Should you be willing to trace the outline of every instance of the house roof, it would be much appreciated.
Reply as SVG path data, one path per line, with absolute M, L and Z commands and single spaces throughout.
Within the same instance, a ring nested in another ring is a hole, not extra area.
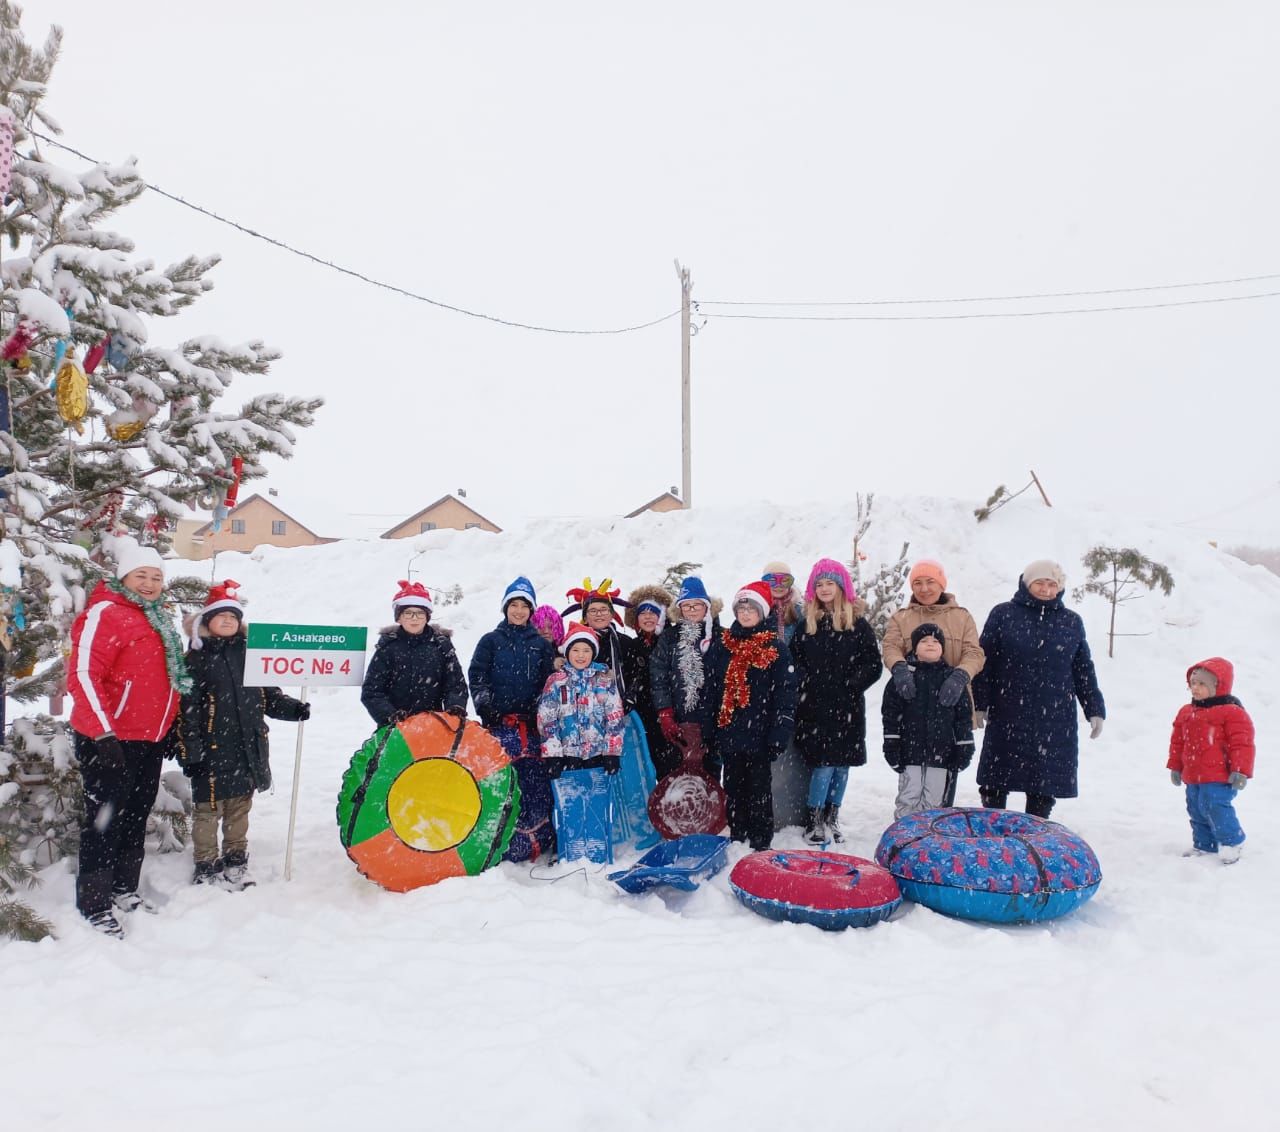
M 630 518 L 635 517 L 651 508 L 656 504 L 666 499 L 670 499 L 683 507 L 682 501 L 670 491 L 665 491 L 642 506 L 624 516 L 626 518 Z
M 417 520 L 442 504 L 451 501 L 458 504 L 477 518 L 500 530 L 497 524 L 482 515 L 462 500 L 450 493 L 443 496 L 414 514 L 407 517 L 396 523 L 379 537 L 388 538 L 392 533 L 400 528 Z
M 318 539 L 322 537 L 287 513 L 270 500 L 258 493 L 254 493 L 228 512 L 228 519 L 235 516 L 244 508 L 256 500 L 260 500 L 283 518 L 294 523 L 304 531 Z M 202 525 L 192 532 L 192 538 L 201 535 L 209 531 L 212 527 L 212 519 Z

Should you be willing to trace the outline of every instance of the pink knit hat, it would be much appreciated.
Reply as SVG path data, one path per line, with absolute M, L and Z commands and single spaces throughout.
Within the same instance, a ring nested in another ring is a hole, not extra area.
M 805 591 L 805 602 L 816 602 L 815 585 L 824 578 L 835 581 L 839 586 L 846 600 L 852 603 L 857 599 L 856 591 L 847 568 L 837 560 L 824 558 L 815 563 L 811 571 Z

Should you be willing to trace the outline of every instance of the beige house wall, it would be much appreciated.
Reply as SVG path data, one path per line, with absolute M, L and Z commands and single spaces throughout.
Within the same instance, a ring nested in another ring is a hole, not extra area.
M 396 539 L 415 537 L 422 533 L 422 524 L 426 522 L 435 523 L 435 529 L 465 530 L 468 524 L 475 524 L 477 528 L 497 534 L 500 529 L 454 498 L 448 498 L 384 534 L 383 538 Z
M 234 551 L 248 552 L 263 544 L 285 547 L 318 545 L 328 541 L 317 536 L 260 496 L 247 501 L 232 511 L 223 522 L 221 531 L 215 533 L 206 521 L 198 526 L 200 542 L 194 543 L 188 535 L 189 552 L 185 556 L 194 559 L 210 558 L 215 552 Z M 285 523 L 284 534 L 273 534 L 272 524 L 277 521 Z M 243 521 L 243 533 L 233 533 L 234 527 Z M 175 550 L 180 551 L 175 537 Z

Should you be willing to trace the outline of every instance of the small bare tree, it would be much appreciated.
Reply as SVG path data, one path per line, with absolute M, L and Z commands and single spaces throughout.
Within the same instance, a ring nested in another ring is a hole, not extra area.
M 1128 592 L 1143 587 L 1149 592 L 1158 588 L 1168 597 L 1175 584 L 1166 565 L 1155 562 L 1135 549 L 1096 546 L 1084 555 L 1082 561 L 1089 574 L 1088 582 L 1072 591 L 1077 601 L 1087 594 L 1096 594 L 1110 601 L 1111 611 L 1108 639 L 1108 657 L 1114 657 L 1114 640 L 1118 634 L 1115 627 L 1118 604 L 1142 597 L 1142 592 Z
M 1004 485 L 998 485 L 983 506 L 974 510 L 975 519 L 980 523 L 985 521 L 996 511 L 1034 486 L 1038 490 L 1046 507 L 1052 506 L 1036 473 L 1030 470 L 1031 480 L 1016 492 L 1012 492 Z
M 850 571 L 857 592 L 867 603 L 866 617 L 876 634 L 877 640 L 882 640 L 890 618 L 899 607 L 909 572 L 907 557 L 910 542 L 904 542 L 897 561 L 890 565 L 882 565 L 875 574 L 864 581 L 862 574 L 862 563 L 867 558 L 860 545 L 870 526 L 874 493 L 869 493 L 864 497 L 860 492 L 857 496 L 857 521 L 854 533 Z

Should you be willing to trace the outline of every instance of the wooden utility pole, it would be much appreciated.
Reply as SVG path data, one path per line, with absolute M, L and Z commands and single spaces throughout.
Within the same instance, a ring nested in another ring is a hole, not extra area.
M 681 322 L 682 330 L 681 369 L 682 421 L 682 474 L 681 495 L 683 507 L 687 509 L 691 507 L 691 389 L 690 374 L 691 340 L 691 281 L 689 269 L 683 268 L 677 258 L 675 265 L 682 292 Z

